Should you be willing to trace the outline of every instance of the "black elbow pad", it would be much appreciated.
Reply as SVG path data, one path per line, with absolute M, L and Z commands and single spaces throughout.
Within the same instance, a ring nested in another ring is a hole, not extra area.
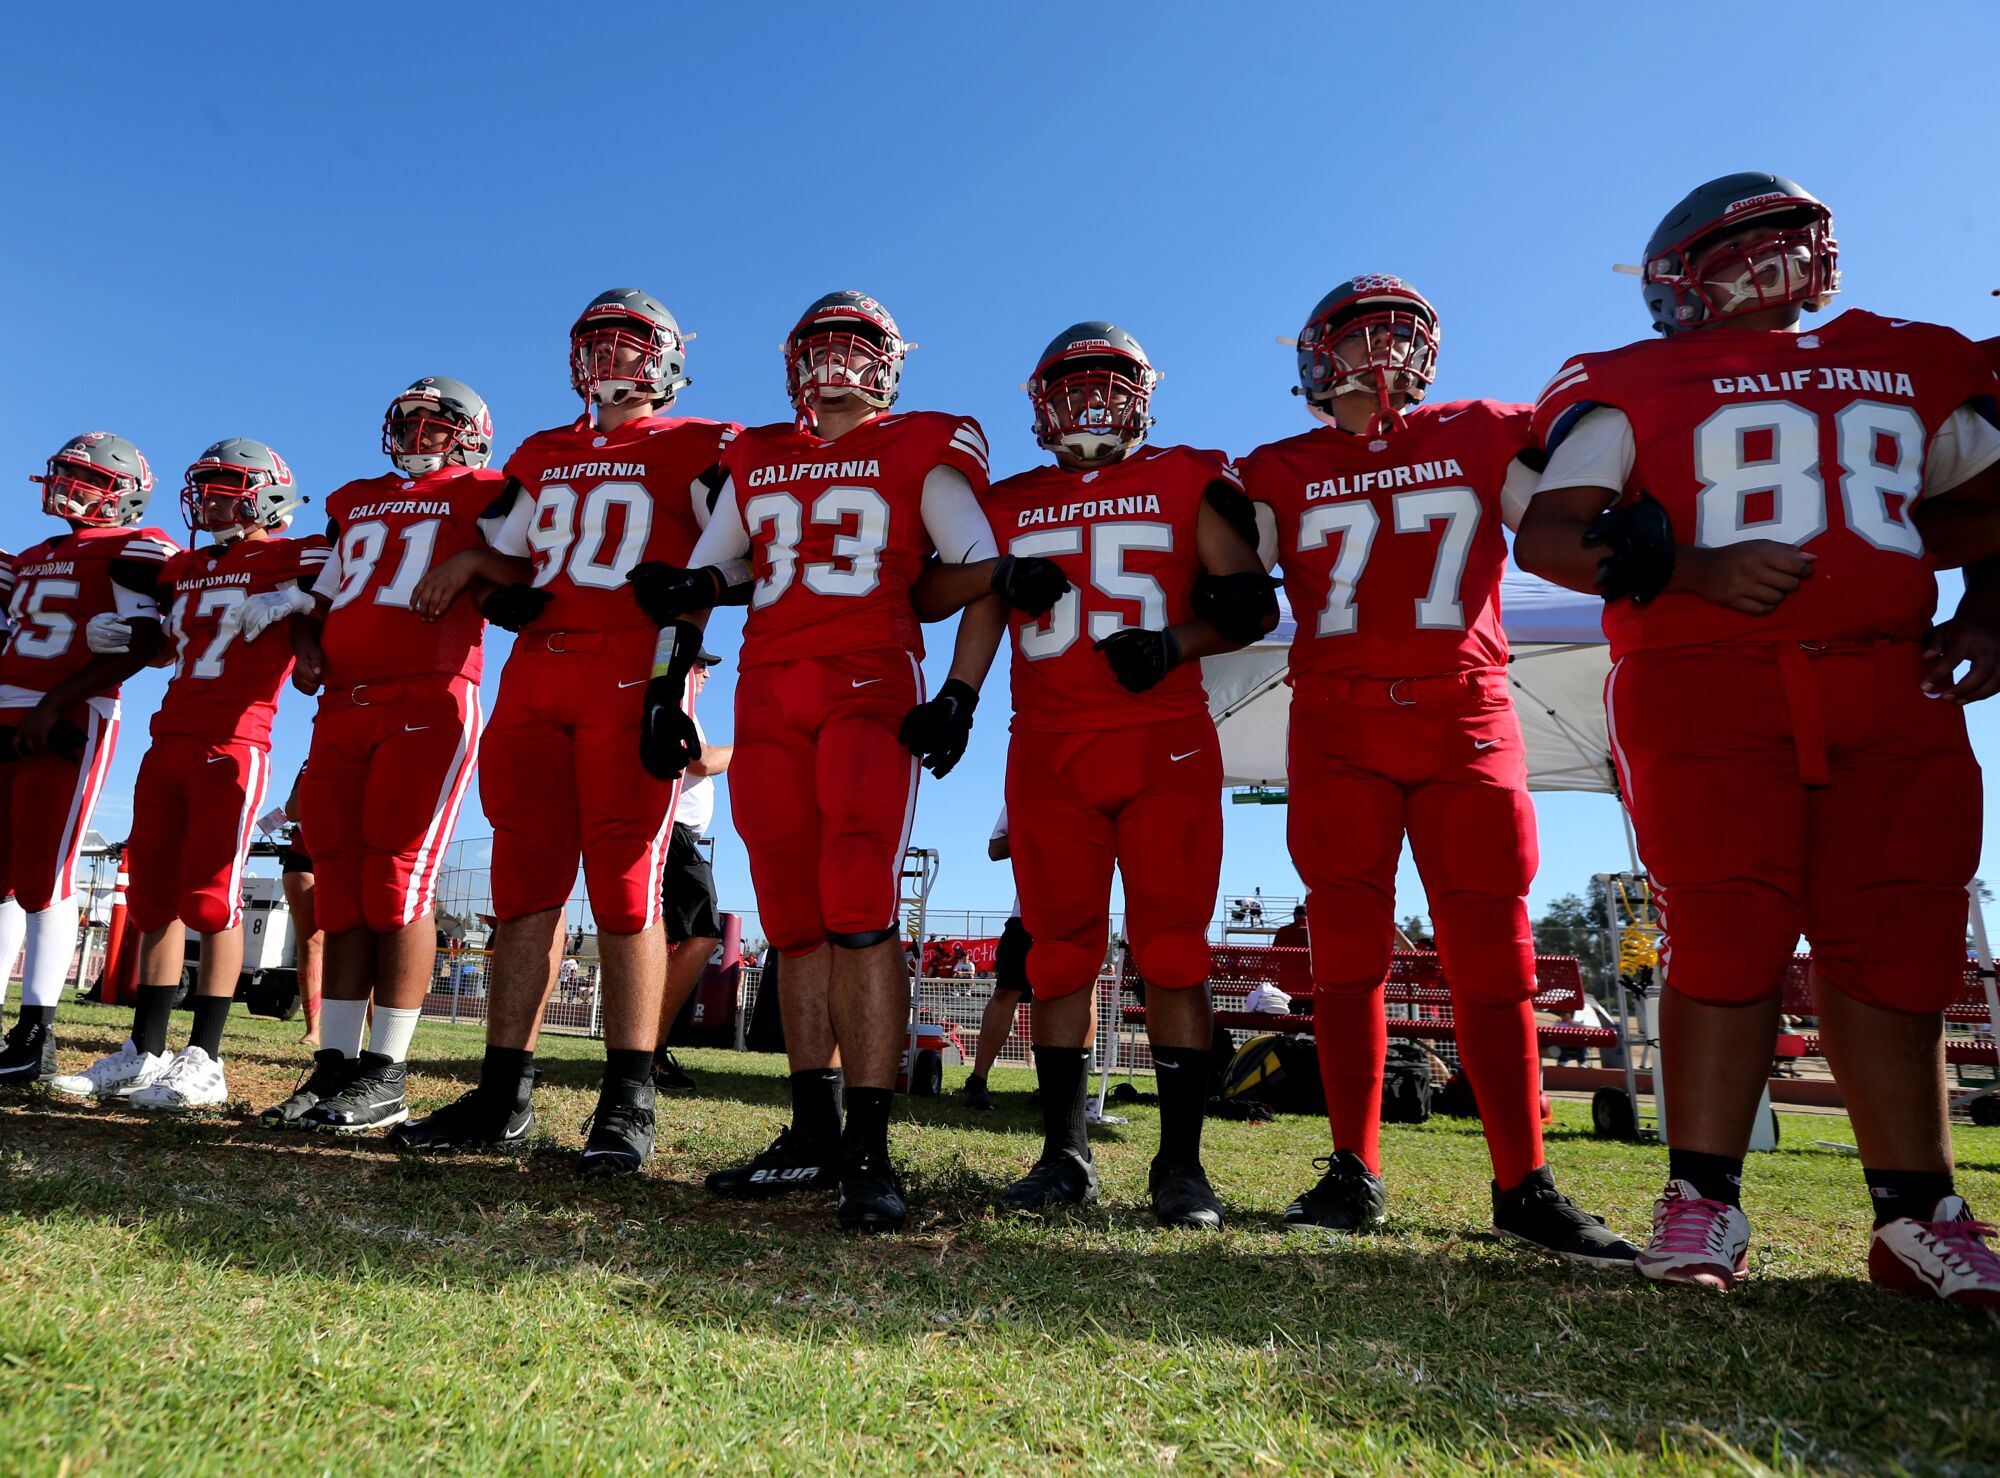
M 1192 593 L 1193 613 L 1231 641 L 1247 644 L 1258 639 L 1274 626 L 1279 616 L 1275 580 L 1259 572 L 1243 572 L 1217 576 L 1204 572 L 1195 582 Z
M 1643 493 L 1637 501 L 1609 507 L 1590 524 L 1582 539 L 1586 547 L 1604 547 L 1611 552 L 1598 564 L 1596 581 L 1599 591 L 1606 603 L 1629 596 L 1636 607 L 1645 605 L 1665 590 L 1673 575 L 1676 559 L 1675 536 L 1667 509 L 1649 494 Z
M 1225 520 L 1252 551 L 1260 545 L 1254 504 L 1243 489 L 1224 479 L 1217 479 L 1208 483 L 1204 494 L 1210 507 Z

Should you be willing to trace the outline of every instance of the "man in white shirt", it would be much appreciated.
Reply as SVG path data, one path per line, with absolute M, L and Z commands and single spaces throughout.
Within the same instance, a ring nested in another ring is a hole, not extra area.
M 669 1033 L 721 939 L 723 931 L 711 866 L 699 845 L 713 820 L 715 777 L 728 771 L 734 745 L 710 745 L 697 715 L 694 728 L 702 746 L 700 757 L 689 765 L 676 807 L 662 881 L 664 913 L 670 953 L 653 1072 L 657 1092 L 694 1092 L 695 1082 L 680 1066 L 666 1043 Z M 703 648 L 688 677 L 688 706 L 691 716 L 717 656 Z

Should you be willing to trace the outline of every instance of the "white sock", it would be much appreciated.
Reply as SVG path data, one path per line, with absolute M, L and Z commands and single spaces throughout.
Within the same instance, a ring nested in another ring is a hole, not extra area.
M 370 1034 L 370 1050 L 395 1062 L 405 1061 L 421 1012 L 421 1008 L 387 1008 L 378 1004 L 375 1009 Z
M 27 914 L 14 897 L 8 896 L 0 905 L 0 1006 L 3 1006 L 15 965 L 20 956 L 27 926 Z
M 369 1006 L 369 1000 L 340 1000 L 323 995 L 321 1005 L 320 1026 L 322 1050 L 337 1049 L 347 1059 L 357 1058 L 360 1052 Z
M 73 960 L 79 921 L 79 905 L 73 893 L 69 898 L 52 902 L 47 909 L 25 915 L 25 958 L 22 994 L 22 1005 L 51 1008 L 57 1003 Z

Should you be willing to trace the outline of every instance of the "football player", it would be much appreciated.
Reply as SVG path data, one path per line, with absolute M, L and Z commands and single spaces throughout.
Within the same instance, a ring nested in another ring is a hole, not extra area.
M 1994 374 L 1973 345 L 1944 327 L 1853 310 L 1808 326 L 1839 286 L 1829 209 L 1788 178 L 1743 172 L 1701 184 L 1668 212 L 1646 246 L 1641 291 L 1660 338 L 1570 359 L 1540 397 L 1535 425 L 1550 460 L 1516 541 L 1520 564 L 1572 588 L 1602 594 L 1614 662 L 1606 703 L 1627 806 L 1663 906 L 1667 942 L 1660 1028 L 1669 1175 L 1639 1267 L 1648 1278 L 1726 1289 L 1747 1274 L 1750 1227 L 1739 1201 L 1745 1149 L 1768 1072 L 1786 968 L 1801 933 L 1813 943 L 1813 982 L 1824 1051 L 1844 1093 L 1875 1213 L 1868 1274 L 1887 1289 L 1967 1305 L 2000 1307 L 2000 1265 L 1954 1186 L 1941 1053 L 1942 1011 L 1964 986 L 1967 885 L 1980 851 L 1980 775 L 1966 733 L 1963 704 L 1993 693 L 2000 613 L 1991 559 L 2000 552 L 2000 435 L 1993 427 Z M 1932 628 L 1938 565 L 1966 565 L 1967 594 L 1956 615 Z
M 1586 1265 L 1629 1268 L 1638 1250 L 1560 1194 L 1544 1160 L 1540 1120 L 1540 1056 L 1532 1005 L 1537 980 L 1526 898 L 1539 858 L 1524 750 L 1507 683 L 1499 593 L 1506 552 L 1503 528 L 1515 525 L 1535 478 L 1519 456 L 1530 447 L 1530 408 L 1483 400 L 1422 404 L 1435 375 L 1440 326 L 1432 305 L 1408 282 L 1382 273 L 1344 281 L 1316 304 L 1298 338 L 1299 393 L 1319 426 L 1257 449 L 1241 463 L 1247 493 L 1274 528 L 1297 630 L 1290 654 L 1289 849 L 1307 889 L 1315 1031 L 1334 1149 L 1322 1178 L 1285 1211 L 1289 1224 L 1360 1231 L 1384 1220 L 1379 1134 L 1387 1031 L 1383 998 L 1394 936 L 1395 871 L 1406 834 L 1428 894 L 1463 1063 L 1477 1098 L 1492 1165 L 1492 1225 L 1503 1234 Z
M 1006 782 L 1008 836 L 1026 935 L 1033 1046 L 1046 1141 L 1035 1167 L 1000 1193 L 1004 1209 L 1027 1213 L 1093 1201 L 1098 1188 L 1085 1126 L 1093 987 L 1105 959 L 1113 866 L 1124 877 L 1127 935 L 1146 990 L 1146 1028 L 1158 1074 L 1162 1138 L 1148 1178 L 1153 1212 L 1163 1226 L 1219 1229 L 1224 1213 L 1199 1159 L 1213 1042 L 1206 929 L 1218 887 L 1222 845 L 1222 756 L 1201 681 L 1199 658 L 1253 642 L 1278 621 L 1275 591 L 1258 560 L 1255 524 L 1234 473 L 1220 453 L 1145 445 L 1157 373 L 1137 340 L 1111 323 L 1088 321 L 1064 329 L 1044 350 L 1028 383 L 1036 439 L 1054 462 L 994 484 L 985 501 L 989 522 L 1010 556 L 1052 560 L 1070 588 L 1043 616 L 1011 613 L 1013 719 Z
M 419 610 L 435 609 L 476 572 L 502 582 L 508 565 L 532 559 L 532 571 L 487 599 L 489 615 L 518 632 L 483 747 L 481 795 L 494 829 L 492 880 L 496 925 L 485 1059 L 477 1088 L 431 1116 L 399 1127 L 391 1142 L 406 1150 L 520 1146 L 532 1128 L 533 1053 L 566 935 L 564 909 L 581 857 L 602 959 L 606 1069 L 580 1166 L 587 1174 L 637 1171 L 654 1146 L 653 1056 L 666 969 L 660 885 L 678 779 L 658 779 L 642 764 L 638 739 L 656 632 L 623 576 L 644 559 L 686 565 L 721 480 L 717 459 L 740 427 L 667 413 L 685 386 L 685 337 L 661 301 L 637 289 L 616 289 L 595 297 L 569 331 L 570 379 L 585 408 L 577 421 L 531 435 L 505 464 L 506 483 L 487 519 L 491 549 L 455 556 L 418 587 Z
M 766 933 L 785 958 L 781 981 L 794 1113 L 792 1125 L 754 1162 L 709 1176 L 711 1191 L 744 1196 L 840 1185 L 839 1222 L 850 1229 L 900 1228 L 907 1209 L 886 1149 L 889 1109 L 909 1015 L 909 979 L 896 933 L 902 860 L 917 793 L 918 755 L 942 776 L 965 749 L 983 670 L 960 660 L 975 622 L 962 620 L 951 677 L 928 703 L 921 690 L 922 641 L 912 591 L 933 551 L 949 568 L 935 600 L 961 606 L 1023 573 L 997 564 L 978 496 L 987 483 L 987 443 L 974 420 L 936 412 L 892 413 L 908 345 L 884 306 L 860 292 L 837 292 L 815 301 L 787 336 L 783 357 L 795 420 L 746 430 L 727 448 L 715 511 L 685 569 L 648 561 L 630 573 L 640 599 L 663 631 L 644 740 L 663 772 L 677 773 L 701 753 L 693 721 L 683 710 L 686 674 L 698 655 L 706 610 L 720 603 L 746 604 L 733 765 L 733 817 L 744 841 Z M 998 615 L 977 605 L 996 631 Z
M 146 459 L 129 440 L 105 432 L 91 432 L 71 438 L 49 460 L 43 477 L 43 510 L 67 527 L 16 556 L 9 616 L 15 628 L 0 663 L 0 826 L 0 892 L 11 892 L 25 913 L 22 997 L 17 1019 L 0 1046 L 0 1084 L 20 1084 L 55 1075 L 52 1020 L 77 939 L 75 876 L 78 853 L 113 754 L 119 722 L 118 686 L 152 659 L 162 644 L 159 574 L 178 548 L 160 529 L 139 526 L 155 481 Z M 132 621 L 128 652 L 94 654 L 85 633 L 93 618 L 110 612 Z
M 158 576 L 170 602 L 167 629 L 174 651 L 173 667 L 135 787 L 127 860 L 129 918 L 141 935 L 138 994 L 130 1037 L 123 1047 L 76 1074 L 57 1076 L 48 1085 L 60 1097 L 127 1101 L 144 1109 L 179 1110 L 220 1106 L 228 1096 L 219 1042 L 242 969 L 241 884 L 244 864 L 267 788 L 271 726 L 280 690 L 294 663 L 289 647 L 281 642 L 244 643 L 223 626 L 223 615 L 257 595 L 309 587 L 330 553 L 324 538 L 277 539 L 301 502 L 291 469 L 272 448 L 244 437 L 215 442 L 187 470 L 180 501 L 191 536 L 215 542 L 173 555 Z M 189 1046 L 169 1057 L 166 1036 L 184 965 L 186 928 L 202 936 Z M 133 648 L 134 620 L 115 611 L 95 616 L 85 631 L 92 652 L 123 655 Z
M 313 1071 L 289 1099 L 261 1116 L 268 1125 L 352 1133 L 406 1119 L 407 1052 L 436 963 L 434 904 L 438 872 L 476 766 L 482 721 L 479 695 L 483 625 L 474 590 L 454 599 L 439 620 L 428 621 L 412 606 L 419 583 L 436 564 L 482 542 L 477 522 L 498 491 L 501 473 L 488 469 L 493 427 L 488 406 L 468 385 L 446 377 L 424 377 L 393 398 L 383 421 L 382 446 L 397 470 L 345 484 L 326 500 L 332 553 L 310 593 L 296 588 L 252 597 L 224 618 L 251 642 L 282 621 L 296 653 L 293 686 L 321 696 L 309 758 L 300 786 L 301 820 L 313 843 L 317 922 L 326 935 L 321 1030 Z

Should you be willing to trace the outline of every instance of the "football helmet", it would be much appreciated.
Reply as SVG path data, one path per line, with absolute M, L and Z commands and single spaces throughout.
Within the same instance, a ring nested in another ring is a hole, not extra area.
M 636 397 L 664 406 L 692 381 L 684 375 L 686 339 L 673 316 L 659 300 L 639 289 L 612 289 L 593 298 L 570 330 L 571 384 L 582 398 L 600 405 L 618 405 Z M 620 374 L 621 359 L 628 360 Z
M 492 418 L 486 402 L 466 384 L 449 377 L 427 376 L 414 382 L 393 400 L 383 422 L 382 448 L 399 470 L 410 477 L 435 472 L 448 463 L 482 469 L 490 459 L 493 437 Z M 442 432 L 445 440 L 432 440 Z
M 1698 186 L 1667 212 L 1647 243 L 1641 273 L 1643 294 L 1656 331 L 1666 335 L 1793 302 L 1815 312 L 1839 289 L 1838 252 L 1828 208 L 1793 181 L 1774 174 L 1747 172 L 1727 175 Z
M 876 409 L 887 409 L 896 400 L 903 357 L 917 346 L 903 339 L 892 316 L 879 302 L 857 291 L 839 291 L 819 298 L 806 310 L 784 343 L 787 391 L 803 425 L 814 424 L 820 403 L 855 396 Z
M 1115 461 L 1143 441 L 1154 419 L 1147 413 L 1151 394 L 1161 378 L 1136 338 L 1106 321 L 1085 321 L 1063 330 L 1044 349 L 1026 387 L 1035 415 L 1032 430 L 1039 445 L 1086 463 Z
M 182 513 L 191 534 L 209 534 L 224 544 L 258 528 L 277 533 L 289 525 L 293 511 L 307 500 L 299 495 L 291 469 L 272 448 L 252 438 L 229 438 L 211 445 L 186 469 L 181 496 Z
M 77 525 L 100 527 L 136 526 L 143 518 L 156 480 L 146 459 L 133 443 L 115 434 L 93 431 L 70 438 L 48 461 L 46 473 L 30 479 L 43 485 L 43 511 Z
M 1440 330 L 1435 308 L 1414 287 L 1392 274 L 1365 274 L 1341 283 L 1316 304 L 1297 340 L 1299 385 L 1294 387 L 1319 419 L 1332 424 L 1332 398 L 1344 393 L 1371 393 L 1378 399 L 1377 429 L 1400 422 L 1395 396 L 1400 393 L 1412 403 L 1421 402 L 1435 376 Z M 1360 343 L 1340 352 L 1359 335 Z

